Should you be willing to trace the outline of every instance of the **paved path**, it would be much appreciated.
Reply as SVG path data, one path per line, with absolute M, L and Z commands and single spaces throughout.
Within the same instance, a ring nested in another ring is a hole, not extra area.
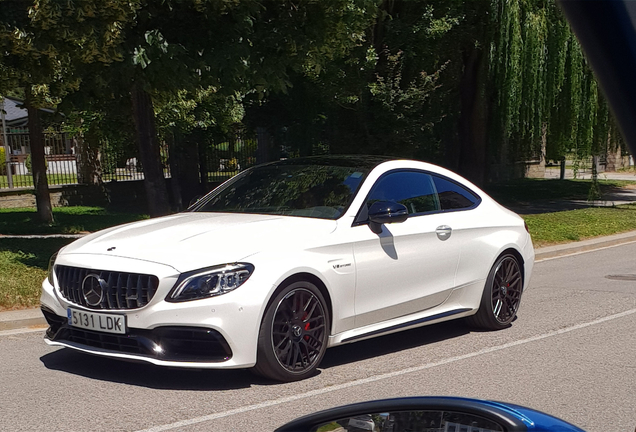
M 626 171 L 624 172 L 602 172 L 597 174 L 598 180 L 623 180 L 636 181 L 636 171 Z M 546 171 L 544 177 L 547 179 L 558 179 L 560 175 L 560 171 L 559 167 L 546 167 Z M 576 179 L 592 179 L 592 174 L 591 170 L 580 170 L 577 174 Z M 565 169 L 565 179 L 574 179 L 574 171 L 571 169 Z
M 581 209 L 593 207 L 613 207 L 621 205 L 632 204 L 636 203 L 636 188 L 628 187 L 618 189 L 608 193 L 604 193 L 601 199 L 592 201 L 560 198 L 547 200 L 538 200 L 506 206 L 509 209 L 521 215 L 532 214 L 538 214 Z

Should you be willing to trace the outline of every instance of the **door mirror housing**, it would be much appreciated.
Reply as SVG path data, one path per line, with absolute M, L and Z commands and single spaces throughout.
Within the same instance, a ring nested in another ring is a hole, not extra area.
M 381 225 L 391 223 L 400 223 L 405 221 L 408 217 L 408 210 L 404 205 L 390 201 L 379 201 L 374 203 L 369 207 L 368 214 L 369 226 L 374 233 L 379 234 L 381 231 Z

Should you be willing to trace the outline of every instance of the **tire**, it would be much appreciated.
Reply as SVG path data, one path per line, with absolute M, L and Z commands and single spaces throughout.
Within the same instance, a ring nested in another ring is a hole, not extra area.
M 269 305 L 264 315 L 259 332 L 257 356 L 257 363 L 253 370 L 256 374 L 273 380 L 286 382 L 301 380 L 313 375 L 323 357 L 327 347 L 329 332 L 329 312 L 323 296 L 318 288 L 312 283 L 305 281 L 299 281 L 286 286 L 275 295 Z
M 523 275 L 522 268 L 517 257 L 509 252 L 499 257 L 491 269 L 487 278 L 478 312 L 474 316 L 467 317 L 467 321 L 471 326 L 487 330 L 497 330 L 509 327 L 515 318 L 520 304 L 523 287 Z

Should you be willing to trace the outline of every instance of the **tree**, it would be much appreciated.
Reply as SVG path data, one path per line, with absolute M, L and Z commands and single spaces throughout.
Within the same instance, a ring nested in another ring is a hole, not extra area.
M 26 95 L 25 104 L 27 108 L 29 119 L 29 133 L 32 158 L 32 172 L 35 190 L 38 217 L 42 222 L 49 223 L 53 222 L 52 210 L 46 174 L 46 166 L 41 126 L 38 110 L 46 100 L 49 95 L 47 86 L 59 77 L 60 70 L 52 54 L 36 42 L 35 30 L 31 27 L 27 9 L 17 2 L 4 2 L 3 7 L 3 13 L 0 19 L 0 51 L 6 54 L 0 59 L 0 93 L 5 94 L 9 91 L 18 87 L 24 88 Z
M 247 0 L 239 2 L 227 0 L 190 1 L 174 0 L 160 2 L 142 1 L 130 2 L 126 7 L 119 5 L 120 15 L 109 14 L 97 7 L 87 14 L 85 1 L 71 1 L 62 3 L 52 0 L 38 0 L 33 7 L 37 24 L 49 29 L 56 28 L 56 36 L 52 41 L 63 45 L 69 42 L 64 32 L 71 31 L 78 22 L 88 27 L 94 26 L 99 30 L 113 26 L 119 30 L 103 38 L 105 43 L 114 40 L 106 51 L 100 43 L 92 47 L 97 54 L 84 55 L 81 51 L 69 58 L 76 71 L 87 70 L 83 65 L 92 64 L 93 77 L 84 82 L 85 76 L 78 75 L 78 89 L 84 92 L 100 80 L 102 89 L 108 88 L 117 97 L 128 97 L 131 103 L 146 182 L 150 213 L 154 216 L 169 212 L 167 193 L 159 158 L 154 100 L 160 92 L 195 91 L 200 88 L 214 87 L 223 95 L 286 89 L 289 85 L 288 70 L 319 70 L 332 56 L 345 51 L 360 39 L 356 22 L 364 21 L 364 13 L 373 0 L 340 0 L 329 2 L 288 2 Z
M 248 120 L 257 125 L 264 121 L 279 134 L 276 138 L 302 155 L 327 149 L 334 153 L 365 152 L 420 158 L 439 163 L 461 173 L 478 184 L 523 174 L 524 162 L 543 157 L 544 150 L 553 160 L 573 151 L 580 157 L 620 146 L 619 134 L 607 130 L 613 123 L 576 40 L 556 4 L 548 1 L 476 1 L 381 2 L 365 32 L 365 39 L 346 57 L 329 62 L 321 75 L 299 74 L 292 77 L 294 85 L 287 95 L 272 96 L 248 109 Z
M 120 34 L 118 24 L 130 15 L 132 3 L 124 3 L 116 1 L 103 2 L 98 5 L 88 2 L 78 2 L 74 4 L 51 2 L 47 4 L 36 0 L 33 4 L 22 2 L 3 2 L 0 20 L 0 49 L 4 54 L 0 62 L 0 93 L 23 87 L 26 95 L 25 102 L 29 115 L 29 127 L 33 164 L 33 173 L 39 219 L 50 224 L 53 220 L 46 176 L 45 158 L 40 124 L 37 109 L 43 106 L 55 105 L 60 99 L 78 88 L 79 80 L 77 73 L 81 71 L 80 64 L 106 60 L 117 56 L 112 49 L 118 42 Z

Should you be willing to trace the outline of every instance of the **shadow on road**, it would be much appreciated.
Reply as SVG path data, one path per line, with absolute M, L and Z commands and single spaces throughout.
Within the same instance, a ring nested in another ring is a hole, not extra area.
M 65 348 L 52 352 L 39 358 L 47 369 L 60 371 L 93 379 L 156 389 L 173 390 L 210 391 L 248 388 L 254 385 L 274 385 L 279 384 L 256 376 L 246 370 L 214 370 L 169 368 L 143 363 L 129 362 L 86 354 Z M 381 356 L 469 334 L 470 330 L 461 320 L 424 327 L 328 349 L 319 369 L 323 371 L 333 367 Z
M 39 358 L 47 369 L 60 371 L 93 379 L 156 389 L 204 391 L 225 390 L 248 388 L 253 384 L 268 385 L 267 381 L 252 374 L 247 370 L 212 370 L 169 368 L 156 366 L 151 364 L 130 362 L 95 356 L 75 351 L 66 347 L 45 355 Z

